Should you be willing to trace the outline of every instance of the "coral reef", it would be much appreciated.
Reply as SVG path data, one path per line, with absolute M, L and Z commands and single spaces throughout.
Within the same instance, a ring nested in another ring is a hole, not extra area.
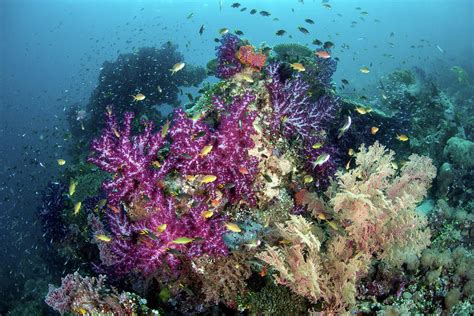
M 376 104 L 362 98 L 340 98 L 332 80 L 338 62 L 328 47 L 328 58 L 322 58 L 306 47 L 295 44 L 276 45 L 272 51 L 263 44 L 257 47 L 229 32 L 217 40 L 216 59 L 209 63 L 208 71 L 221 80 L 205 84 L 187 106 L 178 108 L 164 120 L 154 107 L 166 103 L 177 106 L 177 87 L 199 84 L 203 79 L 202 69 L 187 65 L 172 76 L 168 69 L 184 59 L 170 43 L 159 49 L 144 49 L 105 65 L 100 82 L 86 111 L 77 105 L 68 114 L 75 133 L 86 130 L 83 142 L 90 141 L 90 151 L 70 151 L 74 156 L 61 181 L 70 184 L 69 193 L 61 183 L 50 185 L 40 212 L 46 239 L 51 239 L 59 257 L 67 260 L 63 273 L 77 271 L 91 276 L 83 277 L 77 272 L 64 277 L 60 288 L 51 287 L 45 302 L 61 313 L 88 314 L 168 314 L 173 315 L 245 313 L 256 314 L 379 314 L 396 312 L 436 314 L 469 311 L 473 293 L 472 264 L 472 191 L 467 186 L 473 181 L 471 140 L 458 125 L 456 104 L 421 71 L 397 71 L 381 79 L 382 99 Z M 139 72 L 145 64 L 151 69 L 145 76 Z M 129 108 L 131 102 L 141 102 L 139 107 Z M 430 185 L 436 174 L 439 170 L 433 191 Z M 99 118 L 105 111 L 105 125 Z

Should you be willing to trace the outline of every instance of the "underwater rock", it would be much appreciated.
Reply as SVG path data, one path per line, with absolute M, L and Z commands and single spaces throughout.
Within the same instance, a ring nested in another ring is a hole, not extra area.
M 444 163 L 443 163 L 439 169 L 439 171 L 438 175 L 436 179 L 437 183 L 438 195 L 441 197 L 447 196 L 450 185 L 453 183 L 454 177 L 453 169 L 451 164 L 446 162 Z
M 444 157 L 450 159 L 455 165 L 466 168 L 472 168 L 474 165 L 474 143 L 468 140 L 462 138 L 456 137 L 451 137 L 448 141 L 444 149 L 443 153 Z

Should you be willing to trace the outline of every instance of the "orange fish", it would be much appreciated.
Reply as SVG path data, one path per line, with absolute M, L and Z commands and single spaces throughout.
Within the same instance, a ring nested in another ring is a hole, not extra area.
M 249 173 L 249 172 L 247 168 L 245 167 L 240 167 L 239 170 L 240 173 L 244 175 L 250 174 Z
M 331 57 L 329 53 L 327 51 L 321 50 L 319 50 L 315 52 L 315 55 L 320 58 L 327 59 Z
M 113 212 L 117 214 L 118 213 L 120 212 L 118 208 L 117 207 L 110 204 L 108 204 L 108 208 L 112 210 Z
M 220 199 L 213 199 L 212 201 L 211 199 L 211 204 L 214 208 L 215 207 L 219 206 L 220 202 L 221 202 Z
M 374 126 L 372 127 L 371 128 L 371 134 L 374 135 L 379 131 L 379 128 Z
M 263 266 L 260 272 L 259 271 L 259 275 L 262 277 L 265 277 L 267 273 L 267 268 L 264 266 Z

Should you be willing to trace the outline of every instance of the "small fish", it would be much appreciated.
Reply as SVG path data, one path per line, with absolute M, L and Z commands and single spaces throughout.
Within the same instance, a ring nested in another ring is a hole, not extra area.
M 208 145 L 204 147 L 203 147 L 200 153 L 200 156 L 203 157 L 207 155 L 212 151 L 213 147 L 213 145 Z
M 298 26 L 298 30 L 302 33 L 305 34 L 309 34 L 309 31 L 305 28 L 301 26 Z
M 346 85 L 350 84 L 349 83 L 349 81 L 345 79 L 341 79 L 341 82 Z
M 324 41 L 323 48 L 326 49 L 330 49 L 334 47 L 336 45 L 330 41 L 326 41 L 325 43 Z
M 164 92 L 163 91 L 162 88 L 158 85 L 157 87 L 157 91 L 160 93 Z
M 179 62 L 175 64 L 174 64 L 172 68 L 168 70 L 170 70 L 172 74 L 172 75 L 176 73 L 184 68 L 185 64 L 184 62 Z
M 74 210 L 73 214 L 76 215 L 79 213 L 81 208 L 82 202 L 77 202 L 74 206 Z
M 350 148 L 348 151 L 348 155 L 352 157 L 352 155 L 353 157 L 355 153 L 354 149 Z
M 194 13 L 190 13 L 187 17 L 187 19 L 191 19 L 194 15 Z
M 371 108 L 361 107 L 362 106 L 357 106 L 355 109 L 359 114 L 364 115 L 371 112 Z
M 331 5 L 327 3 L 323 3 L 323 6 L 327 8 L 327 9 L 331 9 L 333 7 Z
M 241 174 L 245 175 L 249 174 L 249 172 L 247 168 L 243 166 L 242 167 L 238 167 L 240 168 L 238 169 Z
M 315 51 L 315 55 L 320 58 L 325 59 L 327 59 L 331 57 L 330 53 L 324 50 L 317 50 L 319 51 Z
M 436 45 L 436 48 L 442 53 L 444 53 L 444 50 L 438 45 Z
M 371 134 L 374 135 L 379 131 L 379 128 L 374 126 L 372 127 L 371 128 Z
M 337 231 L 338 229 L 338 227 L 336 223 L 332 221 L 327 221 L 325 222 L 329 225 L 328 226 Z
M 370 71 L 371 70 L 367 67 L 363 67 L 359 69 L 360 72 L 364 74 L 368 74 Z
M 230 30 L 226 28 L 222 28 L 219 30 L 219 34 L 222 35 L 224 35 L 228 33 L 229 31 Z
M 270 182 L 268 183 L 272 182 L 272 178 L 267 174 L 263 174 L 264 179 L 268 182 Z
M 111 129 L 113 130 L 114 135 L 118 138 L 120 138 L 120 134 L 116 128 Z
M 194 135 L 193 136 L 193 140 L 199 139 L 199 138 L 203 137 L 206 133 L 205 131 L 201 131 L 199 132 Z
M 217 198 L 218 199 L 215 199 L 211 200 L 211 206 L 216 207 L 220 205 L 221 201 L 221 200 Z
M 207 219 L 213 216 L 214 212 L 209 210 L 205 210 L 207 211 L 203 211 L 201 214 L 202 217 L 206 219 Z
M 407 135 L 403 134 L 398 135 L 397 133 L 396 139 L 400 141 L 405 142 L 409 140 L 409 137 Z
M 260 14 L 261 15 L 266 17 L 271 15 L 272 14 L 266 11 L 261 11 L 259 12 Z
M 162 166 L 160 162 L 157 160 L 156 160 L 152 162 L 152 166 L 156 168 L 160 168 Z
M 230 6 L 233 8 L 237 8 L 241 6 L 241 4 L 236 2 L 237 3 L 234 3 Z
M 190 243 L 196 239 L 192 238 L 184 237 L 180 237 L 176 239 L 171 242 L 172 243 L 182 245 Z
M 166 222 L 165 224 L 162 224 L 158 226 L 156 230 L 158 233 L 162 233 L 166 230 L 167 226 Z
M 386 94 L 384 93 L 382 93 L 381 97 L 382 95 L 382 99 L 387 100 L 388 98 Z
M 306 22 L 309 24 L 314 24 L 314 21 L 313 20 L 308 18 L 309 19 L 305 19 L 305 23 Z
M 75 181 L 71 181 L 69 187 L 69 196 L 73 196 L 75 192 L 76 188 L 76 183 Z
M 241 229 L 237 224 L 228 222 L 226 223 L 225 224 L 226 228 L 231 231 L 236 233 L 240 233 L 241 231 Z
M 240 12 L 243 12 L 247 10 L 247 7 L 244 7 L 240 9 Z
M 367 11 L 363 11 L 359 13 L 362 15 L 368 15 L 368 12 Z
M 143 229 L 139 232 L 141 235 L 145 235 L 150 238 L 154 240 L 158 240 L 159 239 L 158 236 L 157 236 L 153 233 L 147 229 Z
M 303 183 L 306 184 L 313 182 L 314 179 L 313 178 L 311 175 L 305 175 L 303 178 Z
M 278 30 L 275 34 L 278 36 L 282 36 L 287 33 L 286 32 L 286 31 L 282 29 Z
M 217 176 L 213 175 L 206 175 L 202 177 L 201 182 L 201 183 L 205 184 L 213 182 L 217 179 Z
M 260 272 L 259 273 L 259 274 L 261 277 L 265 277 L 267 274 L 267 268 L 264 266 L 263 266 Z
M 249 13 L 252 15 L 253 15 L 258 11 L 256 9 L 252 9 Z
M 294 70 L 298 71 L 299 72 L 304 72 L 306 70 L 304 66 L 302 65 L 304 64 L 298 63 L 293 63 L 289 65 L 291 66 L 290 67 Z
M 339 129 L 338 139 L 342 137 L 343 134 L 350 128 L 352 121 L 351 117 L 349 116 L 347 116 L 346 121 L 343 126 Z
M 186 93 L 186 97 L 187 96 L 189 101 L 192 102 L 194 102 L 194 99 L 191 93 Z
M 205 28 L 204 24 L 202 25 L 201 26 L 199 30 L 199 34 L 202 35 L 205 30 Z
M 397 163 L 393 162 L 391 162 L 391 165 L 394 170 L 397 170 L 398 168 L 398 167 Z
M 243 36 L 245 34 L 240 30 L 235 30 L 234 33 L 239 36 Z
M 314 39 L 312 42 L 313 45 L 315 45 L 319 46 L 323 44 L 323 42 L 317 39 Z
M 245 79 L 243 80 L 249 83 L 253 83 L 254 82 L 253 78 L 248 74 L 244 73 L 239 76 L 243 79 Z
M 345 169 L 348 170 L 350 169 L 350 166 L 352 158 L 350 159 L 349 160 L 345 166 Z
M 106 242 L 110 242 L 112 239 L 112 238 L 106 235 L 102 234 L 97 234 L 99 235 L 95 235 L 95 238 L 100 241 Z
M 145 100 L 146 96 L 145 95 L 141 93 L 137 93 L 136 95 L 132 95 L 133 99 L 134 102 L 141 101 Z
M 62 159 L 57 159 L 57 161 L 58 165 L 62 166 L 66 164 L 66 160 Z
M 330 154 L 326 153 L 322 153 L 322 154 L 318 156 L 316 160 L 312 163 L 313 167 L 314 168 L 318 166 L 320 166 L 327 162 L 330 158 Z
M 169 130 L 170 125 L 170 121 L 168 119 L 163 126 L 161 130 L 161 137 L 164 138 L 167 134 Z
M 324 144 L 321 142 L 319 142 L 312 145 L 312 147 L 313 149 L 317 149 L 321 148 Z

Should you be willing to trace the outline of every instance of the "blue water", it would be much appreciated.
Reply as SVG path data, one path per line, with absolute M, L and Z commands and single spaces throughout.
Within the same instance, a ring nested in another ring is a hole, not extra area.
M 1 293 L 12 292 L 20 296 L 28 279 L 33 275 L 48 274 L 48 269 L 37 264 L 37 246 L 41 239 L 41 230 L 34 214 L 46 183 L 59 174 L 56 158 L 68 159 L 64 137 L 68 127 L 65 117 L 65 110 L 75 104 L 86 105 L 97 82 L 103 61 L 113 61 L 122 53 L 133 52 L 144 46 L 159 46 L 169 40 L 177 44 L 187 63 L 204 66 L 214 56 L 216 44 L 213 39 L 219 37 L 218 30 L 226 26 L 230 31 L 241 30 L 244 37 L 254 44 L 265 42 L 271 46 L 282 42 L 293 42 L 310 45 L 314 39 L 333 42 L 337 45 L 332 54 L 340 59 L 334 79 L 337 83 L 344 78 L 351 83 L 350 89 L 340 93 L 367 95 L 381 77 L 396 69 L 416 66 L 438 77 L 441 82 L 451 82 L 457 80 L 448 69 L 455 64 L 472 71 L 474 51 L 474 0 L 402 0 L 328 1 L 333 8 L 326 9 L 319 0 L 291 1 L 241 1 L 241 8 L 231 8 L 232 0 L 183 1 L 59 0 L 1 0 L 0 5 L 0 249 Z M 3 301 L 0 294 L 0 314 L 13 307 L 12 302 Z M 271 12 L 271 17 L 248 14 L 251 8 Z M 359 68 L 370 65 L 371 75 L 360 74 Z M 311 31 L 306 36 L 297 30 L 300 25 Z M 288 33 L 281 37 L 274 35 L 278 29 L 285 29 Z M 309 17 L 316 23 L 312 26 L 303 21 Z M 205 29 L 201 36 L 198 30 L 203 24 Z M 242 7 L 249 8 L 244 12 L 239 12 Z M 367 11 L 369 15 L 362 15 L 360 11 Z M 216 82 L 211 76 L 207 81 Z

